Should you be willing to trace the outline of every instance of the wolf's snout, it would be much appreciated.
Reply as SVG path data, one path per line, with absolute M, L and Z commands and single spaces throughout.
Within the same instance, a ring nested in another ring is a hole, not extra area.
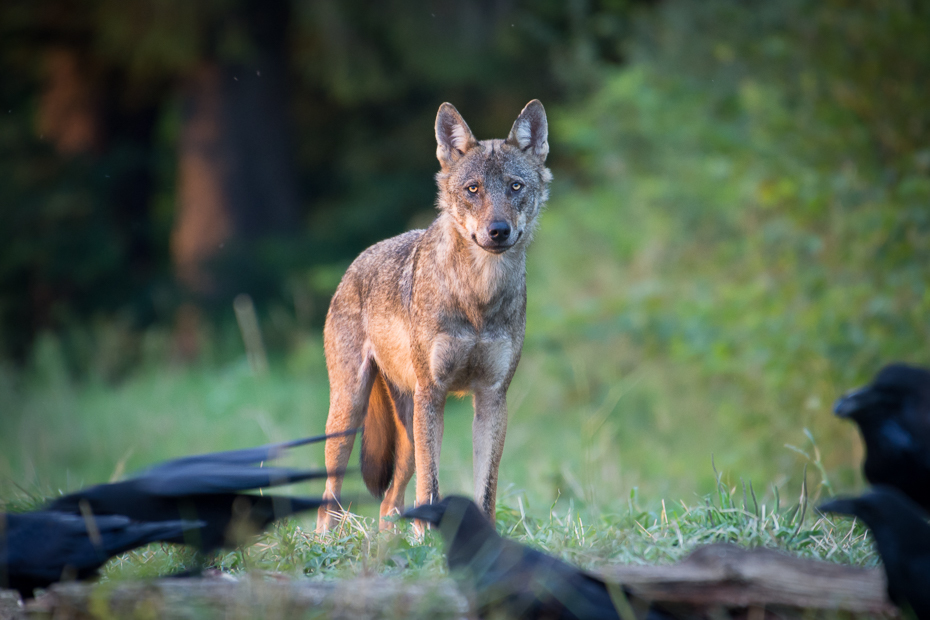
M 509 238 L 511 233 L 511 226 L 505 221 L 499 220 L 491 223 L 487 229 L 488 235 L 492 242 L 499 244 L 506 242 Z

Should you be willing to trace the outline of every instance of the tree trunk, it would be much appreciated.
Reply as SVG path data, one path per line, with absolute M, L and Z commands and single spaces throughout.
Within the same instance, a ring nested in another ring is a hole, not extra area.
M 172 247 L 178 280 L 195 295 L 225 302 L 242 291 L 245 281 L 240 269 L 223 269 L 221 263 L 225 257 L 253 262 L 252 249 L 257 240 L 292 233 L 298 220 L 298 198 L 288 130 L 283 63 L 271 55 L 246 68 L 237 68 L 205 62 L 188 86 L 180 145 L 177 213 L 172 240 Z
M 223 99 L 220 67 L 207 62 L 196 73 L 187 90 L 179 148 L 179 161 L 177 213 L 172 238 L 172 252 L 178 280 L 190 291 L 207 296 L 215 291 L 217 285 L 207 265 L 234 233 L 234 226 L 228 190 L 229 162 L 223 139 L 222 115 Z

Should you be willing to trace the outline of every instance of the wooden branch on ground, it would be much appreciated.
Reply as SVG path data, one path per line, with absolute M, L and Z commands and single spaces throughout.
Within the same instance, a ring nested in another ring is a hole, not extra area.
M 17 592 L 9 590 L 0 590 L 0 620 L 14 620 L 23 617 L 24 612 L 20 598 Z
M 602 569 L 601 574 L 608 581 L 623 583 L 648 600 L 675 604 L 674 608 L 689 607 L 712 609 L 760 609 L 844 611 L 853 614 L 896 618 L 898 610 L 887 600 L 885 576 L 881 568 L 862 568 L 794 557 L 776 550 L 764 548 L 747 549 L 730 544 L 713 544 L 700 547 L 679 564 L 668 566 L 615 566 Z
M 181 618 L 216 618 L 229 619 L 272 618 L 281 620 L 312 618 L 353 619 L 468 618 L 468 603 L 450 579 L 410 582 L 388 577 L 354 578 L 332 581 L 253 575 L 237 579 L 207 578 L 161 579 L 150 581 L 122 581 L 93 584 L 80 583 L 56 584 L 36 600 L 28 602 L 24 608 L 0 610 L 0 620 L 23 620 L 42 617 L 58 620 Z
M 414 582 L 397 577 L 360 577 L 329 581 L 260 574 L 237 578 L 162 579 L 150 581 L 114 581 L 96 584 L 59 584 L 23 609 L 5 593 L 0 592 L 0 620 L 23 620 L 40 616 L 60 620 L 100 618 L 294 618 L 469 618 L 468 603 L 450 578 Z M 700 547 L 683 562 L 670 566 L 611 566 L 599 571 L 607 581 L 625 584 L 638 595 L 657 603 L 676 617 L 685 619 L 776 618 L 898 617 L 897 611 L 886 599 L 883 569 L 865 569 L 793 557 L 771 549 L 746 549 L 725 543 Z

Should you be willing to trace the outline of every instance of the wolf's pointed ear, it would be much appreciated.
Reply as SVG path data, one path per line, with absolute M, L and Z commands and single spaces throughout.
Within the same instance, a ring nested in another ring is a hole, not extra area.
M 437 143 L 437 157 L 443 169 L 447 170 L 450 166 L 464 155 L 468 150 L 478 144 L 468 126 L 455 107 L 448 103 L 443 103 L 440 107 L 437 115 L 435 128 Z
M 548 128 L 546 114 L 543 106 L 539 100 L 534 99 L 527 104 L 516 120 L 507 139 L 506 143 L 518 148 L 523 151 L 533 155 L 544 162 L 549 151 L 548 138 Z

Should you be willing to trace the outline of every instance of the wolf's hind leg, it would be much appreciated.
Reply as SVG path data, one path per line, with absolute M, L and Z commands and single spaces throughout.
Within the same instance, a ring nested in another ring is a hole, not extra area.
M 355 358 L 355 364 L 346 364 L 345 358 L 334 359 L 330 371 L 330 383 L 331 387 L 330 408 L 326 425 L 326 433 L 339 432 L 358 427 L 364 420 L 372 387 L 376 374 L 376 367 L 370 357 L 363 357 L 360 352 Z M 328 472 L 343 472 L 348 462 L 355 439 L 354 435 L 327 439 L 325 446 L 325 467 Z M 327 531 L 335 524 L 337 507 L 329 505 L 319 507 L 316 531 L 320 533 Z M 339 500 L 342 483 L 342 474 L 328 477 L 323 498 L 329 500 Z

